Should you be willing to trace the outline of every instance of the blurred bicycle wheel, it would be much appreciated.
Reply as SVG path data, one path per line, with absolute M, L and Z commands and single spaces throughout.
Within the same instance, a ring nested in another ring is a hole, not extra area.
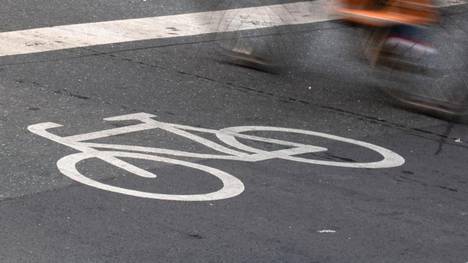
M 430 41 L 437 52 L 421 52 L 412 57 L 410 49 L 407 53 L 387 56 L 383 55 L 379 58 L 378 65 L 375 69 L 378 77 L 378 85 L 383 91 L 401 105 L 413 110 L 447 120 L 457 122 L 466 122 L 468 118 L 468 65 L 466 59 L 468 55 L 468 35 L 455 21 L 443 21 L 440 25 L 432 27 L 430 34 Z M 395 45 L 395 49 L 400 48 Z M 394 53 L 402 52 L 399 50 Z

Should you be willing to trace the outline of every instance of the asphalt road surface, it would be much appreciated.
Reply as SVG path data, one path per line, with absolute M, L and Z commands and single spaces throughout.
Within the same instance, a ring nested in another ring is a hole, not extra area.
M 468 127 L 410 111 L 396 105 L 377 88 L 381 83 L 356 53 L 363 39 L 359 29 L 342 23 L 323 11 L 301 16 L 310 3 L 291 1 L 218 1 L 99 0 L 47 1 L 3 1 L 1 11 L 0 62 L 0 262 L 333 262 L 468 262 Z M 271 16 L 277 27 L 249 21 L 246 41 L 272 55 L 282 70 L 275 74 L 235 66 L 219 59 L 219 43 L 231 37 L 232 33 L 220 33 L 215 21 L 221 10 L 247 8 L 255 15 L 265 6 L 274 11 L 277 4 L 286 4 L 289 17 Z M 445 59 L 439 65 L 458 76 L 467 76 L 468 6 L 452 0 L 442 9 L 441 24 L 433 27 L 433 32 Z M 442 81 L 451 84 L 451 74 Z

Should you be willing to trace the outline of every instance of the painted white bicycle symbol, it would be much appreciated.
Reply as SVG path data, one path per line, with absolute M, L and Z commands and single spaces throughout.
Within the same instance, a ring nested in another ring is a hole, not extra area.
M 108 191 L 132 196 L 155 199 L 181 201 L 207 201 L 225 199 L 237 196 L 244 191 L 244 184 L 233 175 L 212 167 L 176 159 L 177 157 L 255 162 L 273 159 L 280 159 L 310 164 L 354 168 L 387 168 L 401 166 L 405 162 L 404 158 L 394 152 L 379 146 L 356 140 L 307 130 L 262 126 L 246 126 L 232 127 L 219 130 L 208 129 L 162 122 L 155 120 L 153 115 L 145 113 L 137 113 L 103 119 L 109 121 L 127 121 L 131 120 L 142 122 L 137 124 L 89 133 L 63 137 L 53 134 L 47 130 L 60 127 L 63 125 L 49 122 L 29 126 L 28 131 L 74 149 L 80 152 L 62 157 L 57 163 L 58 169 L 66 176 L 74 180 L 89 186 Z M 181 195 L 145 192 L 108 185 L 83 175 L 76 167 L 79 162 L 94 158 L 98 159 L 135 175 L 147 178 L 156 178 L 155 174 L 123 160 L 129 158 L 159 162 L 182 166 L 202 171 L 217 177 L 223 184 L 222 188 L 213 192 L 201 194 L 187 194 Z M 322 152 L 327 151 L 327 148 L 282 140 L 246 134 L 246 132 L 278 132 L 314 136 L 362 147 L 381 154 L 382 160 L 374 162 L 343 162 L 323 160 L 315 160 L 296 156 L 302 154 Z M 159 129 L 191 140 L 218 152 L 220 154 L 209 154 L 151 147 L 101 143 L 94 143 L 89 141 L 113 136 L 148 130 Z M 283 147 L 281 150 L 268 151 L 252 147 L 242 143 L 238 139 L 267 143 Z M 195 132 L 214 135 L 230 148 L 195 134 Z M 172 156 L 172 158 L 162 156 Z

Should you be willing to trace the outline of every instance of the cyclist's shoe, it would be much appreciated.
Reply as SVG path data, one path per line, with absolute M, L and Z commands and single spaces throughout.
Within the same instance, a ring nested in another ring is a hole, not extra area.
M 410 39 L 397 36 L 390 36 L 385 42 L 383 47 L 384 51 L 390 52 L 394 53 L 398 55 L 403 55 L 407 57 L 419 58 L 423 57 L 427 55 L 432 55 L 437 54 L 436 49 L 432 47 L 429 43 L 419 42 L 415 40 Z
M 222 49 L 222 55 L 227 59 L 229 63 L 239 66 L 258 70 L 271 73 L 278 73 L 278 66 L 276 65 L 270 60 L 266 56 L 262 56 L 255 54 L 252 50 L 240 49 L 237 48 L 233 49 Z
M 390 36 L 384 42 L 379 53 L 379 57 L 375 64 L 378 66 L 383 66 L 392 69 L 392 70 L 403 71 L 410 73 L 429 75 L 430 74 L 434 75 L 438 73 L 434 66 L 427 63 L 430 59 L 435 57 L 439 52 L 428 43 L 420 41 L 416 41 L 409 38 L 405 38 L 400 36 Z
M 435 55 L 437 52 L 435 48 L 431 45 L 428 39 L 428 29 L 426 28 L 407 25 L 400 25 L 392 28 L 389 36 L 385 40 L 382 47 L 384 51 L 391 52 L 395 54 L 400 56 L 404 56 L 410 59 L 418 59 L 425 58 L 428 56 Z

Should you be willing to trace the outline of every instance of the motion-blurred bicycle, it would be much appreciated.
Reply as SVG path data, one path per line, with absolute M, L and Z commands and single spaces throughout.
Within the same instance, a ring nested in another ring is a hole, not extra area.
M 366 41 L 364 52 L 370 65 L 375 68 L 382 90 L 403 105 L 419 111 L 454 121 L 465 121 L 468 114 L 468 87 L 466 82 L 468 69 L 464 60 L 459 58 L 466 57 L 466 39 L 465 34 L 451 34 L 445 30 L 440 30 L 436 36 L 430 28 L 441 23 L 438 11 L 430 0 L 390 0 L 386 1 L 366 0 L 341 0 L 340 5 L 337 10 L 345 20 L 360 25 L 365 29 Z

